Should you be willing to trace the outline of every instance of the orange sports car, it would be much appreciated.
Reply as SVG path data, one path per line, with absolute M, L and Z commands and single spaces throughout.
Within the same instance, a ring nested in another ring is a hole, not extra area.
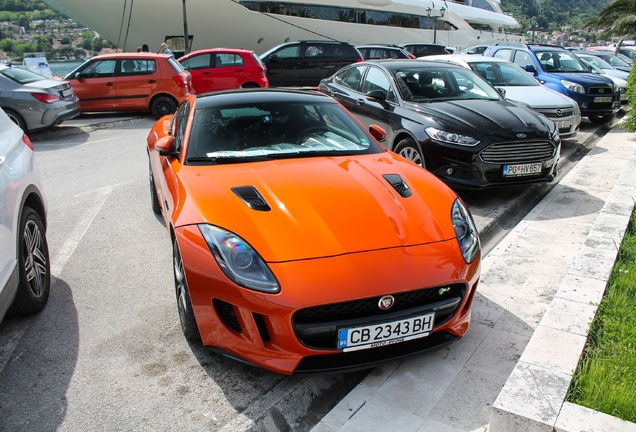
M 478 233 L 467 208 L 452 190 L 430 173 L 380 146 L 385 131 L 374 125 L 367 130 L 332 98 L 318 93 L 270 89 L 229 91 L 189 97 L 173 115 L 161 117 L 148 135 L 150 192 L 153 211 L 162 214 L 173 243 L 174 280 L 181 326 L 186 338 L 266 369 L 285 374 L 295 374 L 364 368 L 444 345 L 463 337 L 469 326 L 473 299 L 479 279 L 481 254 Z

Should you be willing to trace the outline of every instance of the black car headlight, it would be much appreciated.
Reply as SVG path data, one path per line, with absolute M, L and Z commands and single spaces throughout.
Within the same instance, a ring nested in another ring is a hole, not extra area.
M 460 199 L 456 199 L 452 208 L 452 221 L 458 243 L 464 259 L 466 263 L 471 263 L 477 256 L 481 249 L 478 233 L 475 225 L 468 211 Z
M 473 137 L 461 135 L 453 132 L 449 132 L 437 129 L 433 127 L 427 127 L 425 130 L 430 137 L 436 140 L 453 144 L 468 146 L 475 146 L 481 142 Z
M 199 224 L 198 226 L 209 248 L 218 264 L 227 277 L 238 285 L 251 289 L 267 293 L 280 293 L 280 285 L 265 262 L 255 250 L 244 240 L 235 234 L 223 229 L 207 224 Z

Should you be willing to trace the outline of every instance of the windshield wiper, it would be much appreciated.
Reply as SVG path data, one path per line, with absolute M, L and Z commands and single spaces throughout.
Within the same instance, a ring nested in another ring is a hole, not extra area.
M 228 163 L 237 163 L 245 162 L 262 161 L 276 159 L 275 155 L 252 155 L 250 156 L 209 156 L 211 157 L 203 156 L 195 156 L 187 158 L 187 162 L 209 162 L 221 164 Z

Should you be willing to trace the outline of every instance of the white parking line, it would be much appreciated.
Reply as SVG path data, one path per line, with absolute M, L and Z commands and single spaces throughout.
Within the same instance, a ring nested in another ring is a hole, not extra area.
M 113 186 L 108 186 L 89 192 L 94 195 L 87 205 L 88 209 L 80 220 L 76 223 L 75 227 L 51 264 L 51 275 L 59 277 L 64 267 L 72 255 L 94 219 L 110 194 L 113 190 Z M 85 195 L 86 193 L 80 194 Z

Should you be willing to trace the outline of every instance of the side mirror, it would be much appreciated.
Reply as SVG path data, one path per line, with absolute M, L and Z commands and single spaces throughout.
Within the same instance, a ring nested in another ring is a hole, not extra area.
M 495 87 L 496 90 L 500 93 L 503 98 L 507 97 L 506 96 L 506 90 L 500 87 Z
M 524 66 L 524 70 L 527 72 L 529 72 L 535 74 L 537 73 L 537 71 L 536 67 L 532 64 L 528 64 Z
M 155 148 L 159 151 L 160 155 L 171 156 L 175 156 L 175 146 L 174 137 L 169 135 L 162 138 L 158 140 L 155 144 Z
M 79 81 L 83 79 L 83 75 L 79 72 L 77 72 L 74 76 L 74 78 L 78 80 Z
M 385 140 L 386 136 L 386 131 L 382 128 L 376 124 L 372 124 L 369 128 L 369 131 L 374 138 L 378 141 L 381 141 Z
M 274 54 L 272 54 L 273 55 L 270 55 L 268 60 L 270 61 L 268 62 L 277 62 L 279 60 L 278 55 Z
M 373 90 L 365 94 L 367 98 L 368 99 L 373 100 L 381 103 L 385 102 L 386 98 L 386 95 L 384 91 L 380 90 Z

